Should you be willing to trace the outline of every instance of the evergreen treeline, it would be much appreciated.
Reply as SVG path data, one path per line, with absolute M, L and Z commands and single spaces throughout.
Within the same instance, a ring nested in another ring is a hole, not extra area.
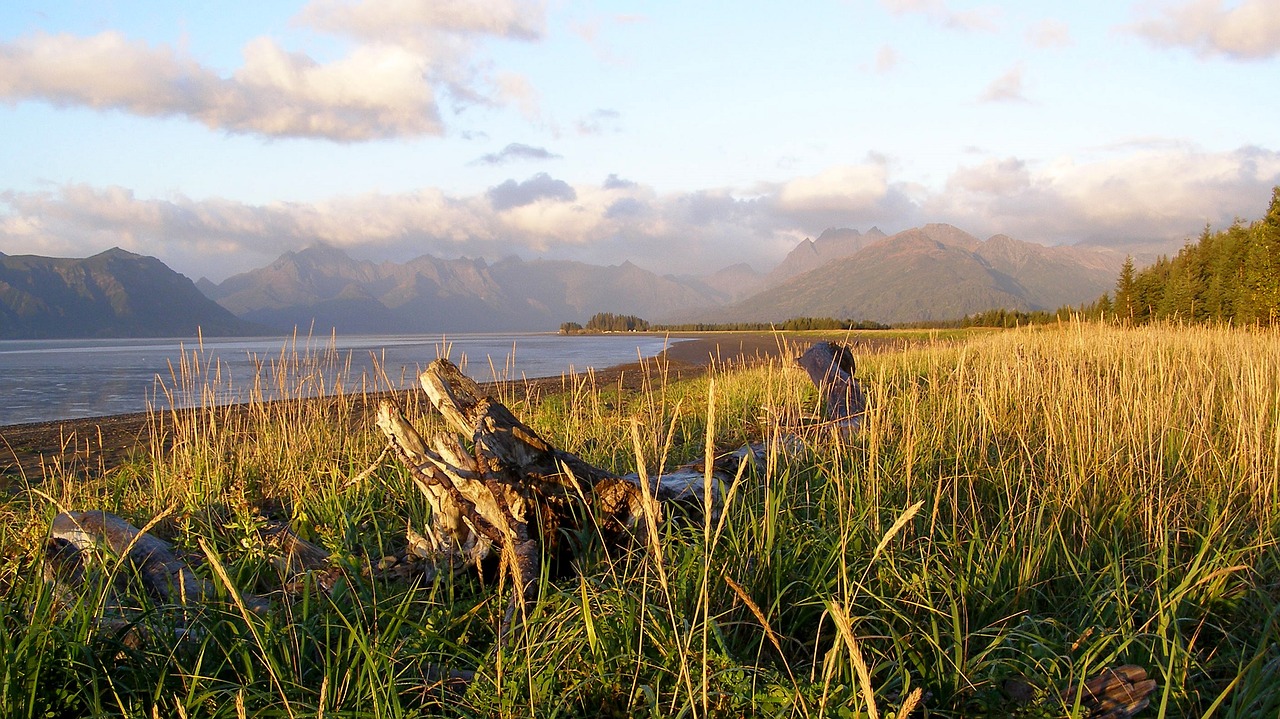
M 661 331 L 682 332 L 721 331 L 765 331 L 782 330 L 793 331 L 816 330 L 870 330 L 889 329 L 889 325 L 868 321 L 840 320 L 830 318 L 798 317 L 779 322 L 697 323 L 653 325 L 652 329 Z
M 816 330 L 887 330 L 891 326 L 871 321 L 838 320 L 831 318 L 798 317 L 779 322 L 652 324 L 638 317 L 614 315 L 610 313 L 597 313 L 584 326 L 575 322 L 564 322 L 560 327 L 560 334 L 573 334 L 589 332 L 653 331 L 676 332 L 739 331 L 767 331 L 782 330 L 793 331 Z
M 960 319 L 902 324 L 901 327 L 925 329 L 947 329 L 976 327 L 1009 328 L 1028 325 L 1045 324 L 1066 320 L 1073 317 L 1089 319 L 1100 319 L 1110 312 L 1110 301 L 1108 296 L 1104 295 L 1103 299 L 1097 302 L 1077 307 L 1065 306 L 1053 312 L 1040 310 L 1027 311 L 1003 309 L 993 309 L 966 316 Z
M 1212 234 L 1207 226 L 1196 244 L 1188 244 L 1173 258 L 1161 257 L 1154 265 L 1136 272 L 1131 260 L 1126 261 L 1117 284 L 1113 313 L 1119 321 L 1141 324 L 1155 320 L 1179 320 L 1193 322 L 1228 322 L 1240 324 L 1273 324 L 1280 320 L 1280 189 L 1274 188 L 1269 210 L 1264 218 L 1246 226 L 1238 221 L 1225 231 Z
M 573 334 L 583 332 L 622 332 L 645 331 L 650 330 L 650 324 L 642 318 L 632 315 L 618 315 L 611 313 L 596 313 L 587 322 L 585 326 L 575 322 L 564 322 L 560 327 L 560 334 Z

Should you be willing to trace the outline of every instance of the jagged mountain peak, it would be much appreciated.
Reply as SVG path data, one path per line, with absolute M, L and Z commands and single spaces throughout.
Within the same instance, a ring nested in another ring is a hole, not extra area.
M 816 240 L 804 239 L 765 277 L 764 282 L 766 286 L 776 285 L 792 277 L 817 268 L 830 261 L 851 255 L 866 246 L 868 239 L 856 230 L 848 228 L 833 228 L 825 229 Z
M 325 242 L 316 242 L 300 250 L 286 252 L 276 262 L 291 262 L 295 264 L 309 266 L 350 265 L 360 264 L 345 251 L 339 247 Z
M 861 233 L 856 229 L 844 228 L 827 228 L 815 239 L 811 242 L 815 248 L 835 248 L 842 244 L 859 244 L 858 242 L 862 237 Z

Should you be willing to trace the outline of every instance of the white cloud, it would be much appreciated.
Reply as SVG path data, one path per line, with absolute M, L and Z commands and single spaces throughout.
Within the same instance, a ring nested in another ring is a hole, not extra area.
M 796 213 L 810 212 L 855 211 L 873 207 L 887 196 L 889 190 L 887 165 L 881 161 L 857 165 L 832 167 L 814 176 L 797 178 L 782 185 L 777 194 L 778 205 L 784 211 Z
M 545 148 L 533 146 L 521 143 L 511 143 L 498 152 L 485 154 L 472 163 L 479 165 L 501 165 L 513 161 L 562 159 L 562 156 L 551 152 Z
M 540 104 L 537 92 L 527 78 L 521 75 L 513 73 L 501 73 L 494 79 L 497 86 L 497 99 L 503 104 L 511 104 L 517 106 L 524 117 L 531 122 L 537 122 L 541 116 Z
M 618 132 L 621 128 L 621 115 L 618 111 L 607 108 L 600 108 L 579 119 L 576 124 L 576 128 L 579 135 L 588 136 L 600 135 L 611 132 Z
M 1280 4 L 1273 0 L 1243 0 L 1228 7 L 1223 0 L 1191 0 L 1180 4 L 1166 7 L 1157 16 L 1144 18 L 1126 29 L 1144 37 L 1157 46 L 1166 47 L 1188 47 L 1203 56 L 1218 55 L 1244 60 L 1258 60 L 1280 55 Z
M 1166 144 L 1090 162 L 1081 162 L 1068 157 L 1037 165 L 1012 157 L 956 169 L 943 192 L 930 197 L 921 208 L 924 216 L 950 222 L 979 235 L 1002 232 L 1021 239 L 1051 244 L 1086 240 L 1108 245 L 1135 242 L 1164 242 L 1175 248 L 1179 240 L 1196 235 L 1206 222 L 1223 229 L 1237 217 L 1258 217 L 1264 211 L 1273 186 L 1280 183 L 1280 152 L 1247 146 L 1230 152 L 1212 153 L 1191 146 Z
M 979 99 L 983 102 L 1028 102 L 1023 92 L 1023 69 L 1020 65 L 1013 68 L 992 82 L 981 95 Z
M 125 188 L 67 185 L 50 192 L 0 192 L 0 246 L 9 252 L 83 257 L 116 245 L 170 262 L 179 271 L 216 278 L 267 264 L 282 252 L 323 241 L 363 254 L 404 259 L 423 253 L 499 257 L 517 253 L 614 264 L 629 259 L 661 272 L 697 273 L 743 260 L 765 269 L 799 241 L 832 226 L 866 229 L 875 224 L 891 232 L 933 221 L 948 222 L 979 236 L 1001 233 L 1046 244 L 1085 241 L 1101 244 L 1158 243 L 1171 250 L 1208 223 L 1224 228 L 1235 217 L 1257 217 L 1264 211 L 1273 185 L 1280 184 L 1280 152 L 1251 146 L 1228 152 L 1210 152 L 1183 144 L 1147 142 L 1105 150 L 1103 159 L 1085 161 L 1066 157 L 1047 162 L 1013 157 L 988 159 L 957 168 L 942 187 L 922 188 L 894 178 L 889 162 L 880 156 L 777 184 L 659 194 L 652 187 L 612 177 L 601 183 L 574 184 L 543 175 L 497 185 L 499 192 L 457 196 L 432 187 L 398 194 L 373 193 L 333 198 L 323 202 L 252 205 L 216 198 L 141 198 Z
M 900 62 L 900 57 L 893 47 L 886 45 L 882 45 L 877 52 L 874 66 L 876 71 L 882 74 L 890 72 L 896 68 Z
M 1073 44 L 1070 28 L 1065 22 L 1052 19 L 1046 19 L 1031 27 L 1027 33 L 1027 38 L 1032 46 L 1043 49 L 1068 47 Z
M 1030 176 L 1026 163 L 1016 158 L 1006 158 L 1001 160 L 991 160 L 976 166 L 958 168 L 947 180 L 947 191 L 952 192 L 982 194 L 996 196 L 1010 196 L 1026 191 L 1030 183 Z
M 343 58 L 321 63 L 304 53 L 287 51 L 270 38 L 259 37 L 244 45 L 242 66 L 228 76 L 221 75 L 178 49 L 129 39 L 111 30 L 91 36 L 32 34 L 0 45 L 0 100 L 42 100 L 55 105 L 113 109 L 149 117 L 184 116 L 223 131 L 272 137 L 305 137 L 347 142 L 404 136 L 438 135 L 445 132 L 437 105 L 442 92 L 462 103 L 516 104 L 527 114 L 537 115 L 537 96 L 522 76 L 510 73 L 489 77 L 475 66 L 474 38 L 481 35 L 528 40 L 539 37 L 545 20 L 542 5 L 526 3 L 414 2 L 407 0 L 367 0 L 355 5 L 319 0 L 303 9 L 298 21 L 357 41 Z
M 1000 23 L 1000 12 L 997 8 L 986 6 L 958 12 L 951 10 L 943 0 L 881 0 L 881 4 L 891 12 L 898 15 L 909 14 L 920 14 L 948 28 L 963 31 L 996 31 Z
M 530 40 L 539 38 L 544 31 L 546 3 L 511 0 L 433 0 L 429 3 L 418 0 L 361 0 L 355 4 L 341 0 L 313 0 L 294 18 L 298 22 L 333 34 L 350 36 L 367 43 L 391 43 L 428 50 L 439 41 L 439 34 L 472 35 L 488 35 Z

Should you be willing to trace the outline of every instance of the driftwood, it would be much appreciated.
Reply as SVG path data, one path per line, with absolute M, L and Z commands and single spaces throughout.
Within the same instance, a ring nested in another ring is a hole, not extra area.
M 752 448 L 714 459 L 710 467 L 698 462 L 643 483 L 638 474 L 618 476 L 555 447 L 517 419 L 505 406 L 486 395 L 450 361 L 438 358 L 419 378 L 428 398 L 453 429 L 470 441 L 470 451 L 452 434 L 436 435 L 430 448 L 393 402 L 382 402 L 376 422 L 432 507 L 427 534 L 410 536 L 414 552 L 440 570 L 454 571 L 476 565 L 496 551 L 503 576 L 511 579 L 514 591 L 500 630 L 505 635 L 533 595 L 543 556 L 564 556 L 566 537 L 596 536 L 607 546 L 615 546 L 659 520 L 662 504 L 702 504 L 710 480 L 712 496 L 719 497 L 721 484 L 735 475 L 743 461 L 758 462 L 762 453 Z
M 103 511 L 64 512 L 53 519 L 50 532 L 50 554 L 54 559 L 55 575 L 64 580 L 83 580 L 85 573 L 87 554 L 105 550 L 120 561 L 124 574 L 118 574 L 123 580 L 131 575 L 137 577 L 146 593 L 160 603 L 179 604 L 198 603 L 213 598 L 217 594 L 209 582 L 199 577 L 174 552 L 170 544 L 138 529 L 121 518 Z
M 497 552 L 503 576 L 511 579 L 514 591 L 501 627 L 503 634 L 532 597 L 542 558 L 561 556 L 565 536 L 594 535 L 611 547 L 643 533 L 660 521 L 664 508 L 676 504 L 714 513 L 724 485 L 747 465 L 761 465 L 764 445 L 750 445 L 730 454 L 701 460 L 649 479 L 636 474 L 618 476 L 555 447 L 517 419 L 504 405 L 484 395 L 478 385 L 446 359 L 436 359 L 418 379 L 429 400 L 456 434 L 440 434 L 428 445 L 393 401 L 379 406 L 376 422 L 433 510 L 425 534 L 408 533 L 413 554 L 431 563 L 433 571 L 456 571 L 476 565 Z M 855 366 L 851 350 L 837 343 L 818 342 L 796 360 L 817 385 L 832 423 L 855 430 L 865 414 L 866 398 L 854 375 Z M 469 441 L 470 449 L 464 447 L 457 434 Z
M 1149 705 L 1151 695 L 1157 687 L 1157 681 L 1148 678 L 1145 668 L 1134 665 L 1124 665 L 1119 667 L 1106 669 L 1080 687 L 1070 686 L 1062 695 L 1063 700 L 1069 707 L 1079 694 L 1081 706 L 1088 712 L 1084 715 L 1092 719 L 1128 719 Z
M 146 595 L 152 603 L 174 605 L 203 605 L 216 599 L 218 594 L 214 584 L 198 575 L 169 543 L 139 529 L 120 517 L 104 511 L 63 512 L 54 518 L 45 552 L 45 579 L 53 585 L 62 604 L 70 604 L 83 594 L 91 577 L 105 581 L 101 613 L 114 621 L 126 619 L 142 606 L 140 594 Z M 259 528 L 259 537 L 270 552 L 272 564 L 280 571 L 286 590 L 296 585 L 300 575 L 328 567 L 328 552 L 301 539 L 284 522 L 267 522 Z M 266 598 L 242 592 L 238 598 L 249 611 L 260 613 L 269 606 Z M 318 575 L 321 588 L 329 589 L 333 579 L 324 573 Z
M 447 359 L 437 359 L 419 378 L 424 392 L 455 434 L 440 434 L 428 445 L 394 402 L 386 401 L 379 408 L 375 421 L 433 509 L 425 535 L 410 531 L 410 545 L 415 555 L 431 563 L 434 571 L 456 571 L 479 564 L 496 551 L 504 577 L 510 577 L 514 590 L 501 628 L 504 634 L 532 596 L 542 557 L 560 556 L 565 536 L 595 535 L 610 547 L 645 532 L 662 518 L 663 507 L 677 504 L 714 513 L 724 485 L 747 465 L 761 465 L 764 445 L 750 445 L 728 455 L 706 458 L 649 479 L 633 474 L 618 476 L 555 447 L 517 419 L 504 405 L 484 395 L 478 386 Z M 857 429 L 865 413 L 866 398 L 856 378 L 852 352 L 840 344 L 820 341 L 796 359 L 817 385 L 831 421 L 842 428 Z M 466 438 L 471 448 L 465 448 L 456 435 Z

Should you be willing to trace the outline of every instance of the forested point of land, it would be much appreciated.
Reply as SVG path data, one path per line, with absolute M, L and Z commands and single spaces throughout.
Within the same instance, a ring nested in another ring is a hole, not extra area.
M 872 321 L 842 320 L 831 318 L 798 317 L 779 322 L 694 323 L 654 324 L 633 315 L 616 315 L 609 313 L 597 313 L 584 325 L 574 322 L 561 323 L 560 334 L 642 331 L 670 332 L 746 331 L 757 332 L 823 330 L 875 330 L 890 329 L 890 326 Z
M 623 332 L 646 331 L 650 328 L 649 322 L 635 315 L 623 315 L 601 312 L 592 316 L 584 326 L 576 322 L 564 322 L 560 327 L 560 334 L 596 333 L 601 332 Z

